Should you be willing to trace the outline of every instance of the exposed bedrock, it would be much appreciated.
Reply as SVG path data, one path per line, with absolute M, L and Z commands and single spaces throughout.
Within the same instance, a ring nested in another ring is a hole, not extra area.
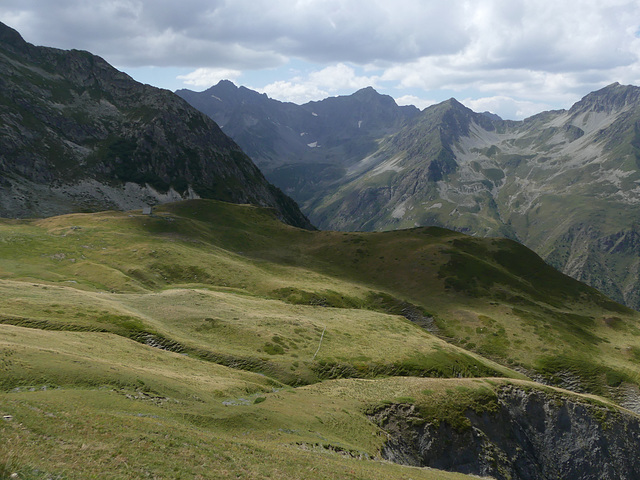
M 383 458 L 405 465 L 424 466 L 469 474 L 493 476 L 497 479 L 526 480 L 574 479 L 615 480 L 640 478 L 640 419 L 630 413 L 600 405 L 588 403 L 560 395 L 509 386 L 498 393 L 496 407 L 480 413 L 469 410 L 464 413 L 471 426 L 457 429 L 445 422 L 426 422 L 415 405 L 398 404 L 379 408 L 371 418 L 388 433 L 389 439 L 382 451 Z

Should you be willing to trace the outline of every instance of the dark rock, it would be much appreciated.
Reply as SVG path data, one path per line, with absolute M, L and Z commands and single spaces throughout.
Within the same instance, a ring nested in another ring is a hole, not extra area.
M 406 465 L 424 466 L 469 474 L 492 476 L 500 480 L 548 480 L 560 478 L 567 480 L 615 480 L 640 478 L 640 419 L 629 413 L 541 391 L 510 387 L 498 392 L 498 411 L 478 413 L 467 411 L 465 415 L 471 424 L 471 428 L 455 429 L 444 421 L 437 424 L 420 422 L 421 418 L 417 408 L 411 405 L 393 405 L 379 411 L 372 417 L 390 436 L 382 452 L 383 458 Z
M 145 205 L 197 197 L 272 207 L 281 219 L 293 225 L 312 228 L 293 201 L 268 182 L 246 154 L 211 120 L 171 92 L 138 83 L 100 58 L 87 52 L 38 47 L 26 43 L 16 31 L 0 23 L 0 179 L 0 217 L 42 216 L 88 210 L 141 208 Z

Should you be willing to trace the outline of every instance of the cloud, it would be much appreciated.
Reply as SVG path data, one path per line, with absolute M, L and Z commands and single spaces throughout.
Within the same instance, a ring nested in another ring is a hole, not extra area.
M 53 2 L 44 2 L 37 0 L 4 0 L 0 5 L 0 20 L 10 19 L 14 22 L 9 25 L 19 30 L 26 40 L 32 43 L 67 49 L 75 48 L 87 50 L 104 57 L 109 62 L 130 67 L 153 66 L 177 66 L 197 68 L 265 68 L 280 65 L 286 62 L 286 56 L 269 49 L 268 43 L 256 43 L 249 37 L 243 39 L 239 32 L 229 38 L 222 35 L 221 30 L 214 27 L 219 23 L 238 23 L 242 18 L 230 18 L 236 14 L 241 17 L 240 13 L 224 7 L 227 2 L 220 0 L 184 0 L 177 2 L 170 0 L 102 0 L 98 2 L 83 0 L 57 0 Z
M 288 81 L 277 81 L 255 89 L 266 94 L 271 98 L 300 104 L 315 100 L 319 100 L 345 90 L 351 92 L 370 86 L 377 86 L 377 77 L 358 75 L 353 67 L 343 63 L 339 63 L 319 70 L 312 71 L 303 76 L 297 76 Z
M 209 0 L 55 0 L 1 0 L 0 20 L 19 30 L 29 42 L 57 47 L 87 49 L 122 67 L 179 67 L 192 70 L 186 81 L 205 82 L 205 69 L 240 71 L 272 71 L 297 61 L 315 64 L 313 72 L 266 79 L 262 90 L 293 98 L 311 98 L 324 93 L 332 94 L 342 88 L 354 90 L 368 84 L 385 86 L 402 94 L 419 96 L 407 89 L 427 89 L 426 98 L 436 98 L 435 91 L 480 92 L 475 98 L 505 97 L 542 104 L 556 104 L 568 101 L 611 82 L 640 83 L 640 3 L 636 0 L 573 0 L 569 2 L 554 0 L 450 0 L 446 2 L 415 0 Z
M 3 0 L 0 10 L 0 18 L 10 20 L 30 41 L 66 48 L 81 48 L 96 52 L 119 64 L 144 65 L 186 65 L 189 60 L 196 67 L 225 67 L 235 57 L 236 65 L 263 69 L 268 58 L 271 67 L 282 63 L 282 56 L 294 56 L 312 61 L 365 63 L 377 60 L 396 61 L 440 53 L 455 52 L 468 40 L 454 7 L 463 5 L 463 0 L 452 0 L 450 7 L 434 2 L 399 0 L 393 3 L 379 0 L 280 0 L 236 0 L 229 2 L 221 0 L 108 0 L 89 2 L 85 0 L 58 0 L 51 2 L 32 0 Z M 126 63 L 124 56 L 130 56 L 131 60 Z
M 221 80 L 234 80 L 243 75 L 241 71 L 237 70 L 218 68 L 199 68 L 194 71 L 184 75 L 179 75 L 177 78 L 183 81 L 184 84 L 200 87 L 209 87 L 216 84 Z
M 330 91 L 336 91 L 344 89 L 356 90 L 370 86 L 377 86 L 377 76 L 358 76 L 354 68 L 343 63 L 337 63 L 339 64 L 327 67 L 321 70 L 310 73 L 308 77 L 308 81 L 326 88 Z
M 394 99 L 396 103 L 401 106 L 411 105 L 415 106 L 421 110 L 439 102 L 434 100 L 424 99 L 414 95 L 404 95 Z
M 98 2 L 83 0 L 58 0 L 51 2 L 36 0 L 2 0 L 0 18 L 6 19 L 33 41 L 68 48 L 83 48 L 97 52 L 120 64 L 127 55 L 132 66 L 161 65 L 229 68 L 230 62 L 248 69 L 281 65 L 285 58 L 294 57 L 316 62 L 370 64 L 414 62 L 426 58 L 446 57 L 452 66 L 458 65 L 476 69 L 521 68 L 549 71 L 573 70 L 597 67 L 610 68 L 635 62 L 638 55 L 637 36 L 640 14 L 639 2 L 626 0 L 560 2 L 556 0 L 489 0 L 440 2 L 412 0 L 282 0 L 233 0 L 102 0 Z
M 255 89 L 261 93 L 265 93 L 270 97 L 285 102 L 292 102 L 298 104 L 306 103 L 310 101 L 323 99 L 331 95 L 328 91 L 320 89 L 318 86 L 308 83 L 301 82 L 297 83 L 286 81 L 277 81 L 260 88 Z

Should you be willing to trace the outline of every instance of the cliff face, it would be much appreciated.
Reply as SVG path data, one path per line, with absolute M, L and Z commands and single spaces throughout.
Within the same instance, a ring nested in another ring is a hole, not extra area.
M 631 479 L 640 478 L 640 418 L 621 411 L 582 402 L 555 394 L 551 395 L 540 391 L 511 387 L 500 390 L 496 409 L 479 413 L 469 410 L 464 414 L 471 424 L 470 428 L 457 429 L 445 422 L 426 424 L 414 405 L 392 405 L 379 410 L 371 418 L 388 433 L 389 439 L 382 453 L 384 458 L 405 465 L 424 466 L 469 474 L 492 476 L 500 480 L 542 480 L 553 479 L 576 480 Z
M 16 217 L 50 215 L 76 211 L 112 208 L 139 208 L 145 204 L 199 197 L 273 207 L 281 219 L 298 226 L 310 227 L 308 220 L 300 213 L 295 203 L 266 181 L 258 169 L 234 142 L 222 132 L 214 122 L 171 92 L 138 83 L 100 58 L 83 51 L 65 51 L 27 44 L 14 30 L 0 23 L 0 199 L 0 216 Z

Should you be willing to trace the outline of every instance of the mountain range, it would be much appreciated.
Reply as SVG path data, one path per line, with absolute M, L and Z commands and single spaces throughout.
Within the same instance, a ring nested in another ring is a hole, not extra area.
M 640 313 L 557 271 L 516 239 L 522 230 L 515 212 L 506 223 L 499 210 L 501 198 L 538 202 L 541 210 L 561 207 L 532 197 L 533 166 L 557 169 L 545 186 L 569 189 L 566 169 L 579 163 L 575 185 L 588 185 L 595 172 L 608 182 L 607 147 L 629 162 L 619 167 L 619 192 L 633 177 L 627 145 L 636 99 L 631 88 L 613 85 L 568 112 L 551 112 L 525 122 L 505 122 L 493 115 L 474 113 L 452 100 L 420 112 L 367 88 L 353 95 L 298 106 L 277 102 L 226 81 L 217 86 L 236 100 L 211 90 L 208 97 L 228 108 L 218 120 L 226 130 L 236 125 L 264 170 L 284 182 L 330 222 L 386 232 L 347 232 L 314 229 L 292 200 L 268 182 L 246 154 L 212 120 L 173 93 L 140 84 L 89 53 L 28 45 L 14 29 L 0 25 L 0 439 L 0 479 L 138 478 L 464 480 L 486 476 L 500 480 L 611 480 L 640 478 Z M 431 193 L 440 195 L 425 211 L 486 225 L 476 237 L 436 226 L 415 227 L 422 205 L 409 200 Z M 622 263 L 629 238 L 621 236 L 607 250 Z M 373 216 L 365 225 L 348 217 L 351 208 Z M 622 217 L 607 217 L 607 225 L 624 225 Z M 549 159 L 522 151 L 540 152 L 545 144 Z M 594 214 L 584 225 L 601 225 Z M 584 212 L 577 193 L 575 212 Z M 152 215 L 139 208 L 154 205 Z
M 435 225 L 481 236 L 506 236 L 529 246 L 556 268 L 603 291 L 612 298 L 635 308 L 640 308 L 640 162 L 640 87 L 613 84 L 588 95 L 568 110 L 544 112 L 521 121 L 508 121 L 491 114 L 473 112 L 453 98 L 422 110 L 397 106 L 393 99 L 368 88 L 349 96 L 336 97 L 299 106 L 276 101 L 226 81 L 200 93 L 181 90 L 176 93 L 213 118 L 251 154 L 268 178 L 298 201 L 313 223 L 323 229 L 372 231 Z
M 211 198 L 240 203 L 251 203 L 273 207 L 279 217 L 295 225 L 312 227 L 294 202 L 279 190 L 268 183 L 246 154 L 207 117 L 169 91 L 138 83 L 97 56 L 78 50 L 66 51 L 27 44 L 15 30 L 0 23 L 0 180 L 0 217 L 44 216 L 79 211 L 93 211 L 111 208 L 129 209 L 187 198 Z

